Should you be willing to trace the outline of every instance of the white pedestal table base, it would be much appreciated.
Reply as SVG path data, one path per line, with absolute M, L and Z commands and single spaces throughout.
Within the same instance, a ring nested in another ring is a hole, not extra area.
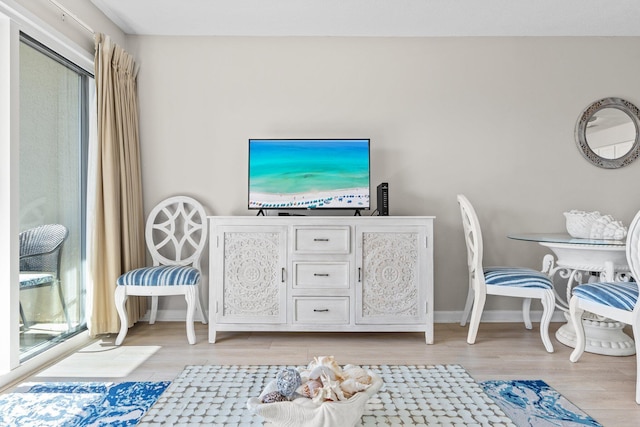
M 590 313 L 585 313 L 586 317 L 582 319 L 585 331 L 586 341 L 585 351 L 587 352 L 611 356 L 629 356 L 635 354 L 635 345 L 634 340 L 623 331 L 625 324 L 607 319 L 600 320 L 589 317 Z M 570 347 L 575 348 L 576 342 L 576 338 L 575 329 L 570 321 L 563 325 L 557 330 L 555 335 L 557 340 L 563 344 Z M 569 317 L 566 313 L 564 317 Z

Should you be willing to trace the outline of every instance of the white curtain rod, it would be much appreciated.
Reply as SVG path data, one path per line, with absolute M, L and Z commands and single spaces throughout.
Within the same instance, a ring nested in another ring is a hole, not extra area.
M 92 34 L 96 34 L 95 33 L 92 28 L 85 23 L 81 20 L 74 14 L 71 12 L 65 7 L 55 0 L 49 0 L 49 2 L 53 4 L 55 6 L 63 13 L 62 18 L 64 20 L 65 15 L 68 16 L 78 23 L 79 25 Z

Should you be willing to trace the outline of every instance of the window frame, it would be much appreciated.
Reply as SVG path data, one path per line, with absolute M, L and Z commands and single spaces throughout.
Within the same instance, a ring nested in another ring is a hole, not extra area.
M 89 342 L 89 335 L 86 331 L 21 364 L 20 360 L 19 333 L 19 261 L 19 251 L 18 242 L 20 209 L 19 205 L 18 158 L 20 140 L 19 125 L 19 63 L 20 33 L 27 35 L 63 57 L 88 73 L 93 74 L 94 66 L 93 52 L 87 51 L 26 9 L 14 2 L 0 1 L 0 206 L 5 206 L 0 212 L 0 280 L 13 285 L 0 287 L 0 338 L 5 344 L 0 352 L 0 387 L 10 383 L 42 367 L 84 343 Z

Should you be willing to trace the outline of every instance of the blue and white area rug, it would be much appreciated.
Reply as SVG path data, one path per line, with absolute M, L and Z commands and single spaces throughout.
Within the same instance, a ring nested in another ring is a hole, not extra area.
M 480 383 L 484 390 L 518 426 L 553 427 L 557 426 L 566 427 L 603 427 L 598 422 L 586 414 L 542 380 L 513 380 L 505 381 L 493 380 Z
M 263 419 L 247 411 L 246 405 L 248 397 L 259 395 L 267 382 L 271 381 L 284 366 L 279 365 L 257 366 L 213 366 L 189 366 L 172 382 L 78 383 L 28 383 L 21 386 L 14 393 L 0 395 L 0 426 L 142 426 L 173 425 L 196 426 L 263 426 Z M 489 381 L 478 383 L 459 365 L 423 365 L 419 366 L 371 365 L 364 367 L 377 371 L 382 377 L 386 385 L 369 401 L 359 426 L 448 426 L 452 425 L 506 427 L 572 427 L 583 426 L 602 427 L 598 423 L 541 380 Z
M 85 426 L 115 426 L 120 427 L 136 425 L 143 416 L 170 384 L 167 380 L 166 382 L 83 383 L 76 382 L 68 383 L 25 383 L 12 393 L 0 395 L 0 425 L 16 427 L 62 426 L 66 427 Z
M 537 415 L 544 406 L 537 403 L 530 391 L 520 391 L 521 383 L 512 385 L 511 392 L 516 395 L 520 393 L 527 395 L 526 404 L 509 406 L 504 404 L 505 395 L 494 393 L 495 388 L 490 383 L 478 384 L 460 365 L 422 365 L 418 366 L 384 365 L 369 365 L 364 367 L 379 373 L 384 382 L 383 387 L 367 404 L 360 426 L 468 426 L 515 427 L 570 426 L 564 422 L 568 419 L 576 420 L 585 415 L 577 408 L 548 393 L 541 400 L 551 399 L 549 406 L 559 405 L 557 413 L 563 416 L 557 419 L 550 407 L 544 409 L 545 416 Z M 143 418 L 139 425 L 149 427 L 161 424 L 197 426 L 262 426 L 264 421 L 261 417 L 249 412 L 246 405 L 249 397 L 258 396 L 268 382 L 275 378 L 278 372 L 284 368 L 297 366 L 268 365 L 210 366 L 188 366 L 172 383 L 167 390 Z M 599 426 L 595 423 L 579 425 Z

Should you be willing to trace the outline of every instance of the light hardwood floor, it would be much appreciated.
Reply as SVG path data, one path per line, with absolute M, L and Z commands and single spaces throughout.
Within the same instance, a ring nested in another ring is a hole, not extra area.
M 585 353 L 579 362 L 574 364 L 568 360 L 571 349 L 552 339 L 556 353 L 550 354 L 544 350 L 536 324 L 531 332 L 518 323 L 481 323 L 476 344 L 466 345 L 466 329 L 456 324 L 435 324 L 435 345 L 426 345 L 422 333 L 279 333 L 219 332 L 216 344 L 207 343 L 207 326 L 196 322 L 197 343 L 192 346 L 187 344 L 184 322 L 160 322 L 153 325 L 139 323 L 130 329 L 122 347 L 113 346 L 115 336 L 104 337 L 24 381 L 150 381 L 173 380 L 186 365 L 221 364 L 286 364 L 305 365 L 316 355 L 333 355 L 340 364 L 460 364 L 478 381 L 493 379 L 542 379 L 606 427 L 640 426 L 640 407 L 635 401 L 636 357 L 612 357 Z M 554 333 L 561 324 L 552 324 L 550 332 Z

